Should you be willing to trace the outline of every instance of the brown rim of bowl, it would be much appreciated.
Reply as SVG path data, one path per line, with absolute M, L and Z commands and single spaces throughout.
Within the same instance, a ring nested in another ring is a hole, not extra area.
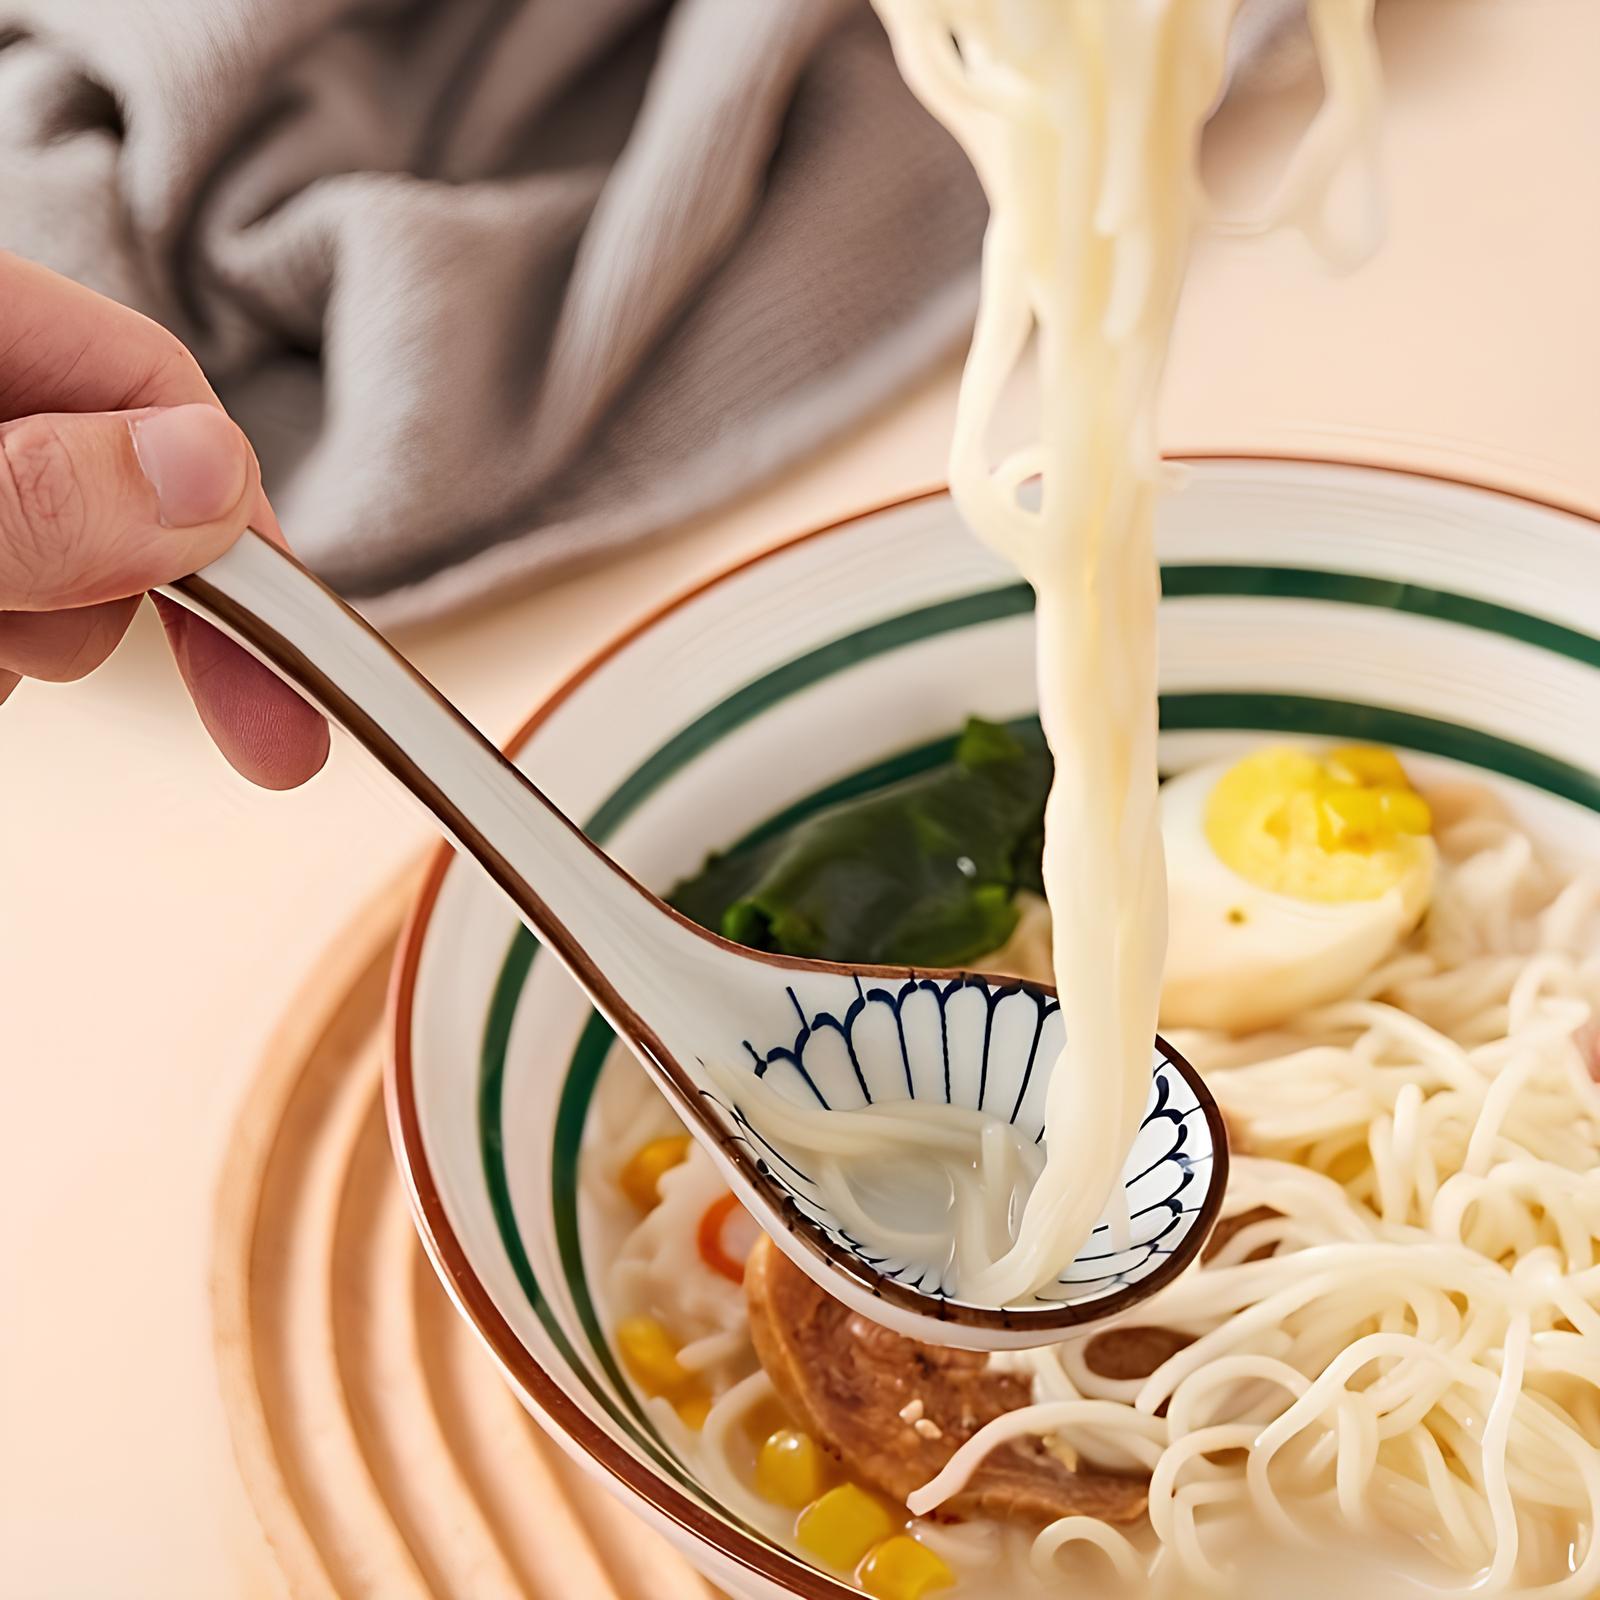
M 445 842 L 433 851 L 424 880 L 402 929 L 389 989 L 386 1026 L 385 1099 L 391 1142 L 423 1245 L 453 1301 L 534 1409 L 547 1431 L 574 1443 L 654 1511 L 737 1564 L 807 1600 L 859 1600 L 859 1591 L 716 1517 L 610 1438 L 533 1358 L 494 1303 L 450 1225 L 423 1146 L 413 1091 L 411 1021 L 424 935 L 455 851 Z M 513 757 L 568 698 L 613 657 L 668 616 L 751 567 L 865 519 L 948 496 L 948 488 L 940 486 L 888 499 L 788 538 L 731 563 L 647 612 L 588 658 L 548 696 L 503 747 Z M 1176 462 L 1253 462 L 1338 467 L 1452 485 L 1596 523 L 1595 517 L 1571 505 L 1444 473 L 1363 462 L 1340 456 L 1266 451 L 1192 451 L 1168 458 Z

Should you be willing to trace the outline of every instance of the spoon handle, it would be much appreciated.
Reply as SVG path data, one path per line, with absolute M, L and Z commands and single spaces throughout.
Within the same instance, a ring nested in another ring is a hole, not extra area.
M 276 672 L 361 745 L 418 800 L 457 849 L 477 862 L 615 1022 L 618 1004 L 631 1008 L 612 986 L 612 977 L 637 969 L 642 948 L 656 922 L 672 924 L 662 907 L 576 828 L 478 729 L 375 630 L 286 551 L 249 529 L 225 554 L 199 571 L 163 588 L 162 593 L 213 624 Z

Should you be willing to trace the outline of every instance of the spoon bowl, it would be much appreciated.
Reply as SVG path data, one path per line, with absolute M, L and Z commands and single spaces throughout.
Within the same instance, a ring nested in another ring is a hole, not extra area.
M 594 844 L 381 637 L 283 550 L 250 531 L 220 559 L 164 591 L 232 636 L 348 732 L 411 793 L 460 852 L 477 863 L 577 980 L 652 1076 L 758 1222 L 805 1272 L 854 1309 L 909 1336 L 984 1350 L 1046 1343 L 1120 1315 L 1164 1284 L 1198 1254 L 1221 1205 L 1228 1159 L 1221 1117 L 1197 1074 L 1159 1039 L 1153 1046 L 1151 1100 L 1123 1177 L 1127 1224 L 1104 1222 L 1061 1274 L 1025 1303 L 1001 1307 L 972 1303 L 948 1291 L 939 1251 L 885 1254 L 853 1234 L 768 1117 L 754 1082 L 797 1105 L 840 1110 L 909 1100 L 955 1106 L 1004 1120 L 1036 1143 L 1041 1137 L 1045 1088 L 1062 1043 L 1060 1010 L 1047 987 L 980 975 L 812 962 L 747 950 L 703 930 L 648 892 Z
M 962 1298 L 942 1248 L 890 1256 L 851 1230 L 828 1205 L 811 1159 L 770 1126 L 770 1094 L 804 1110 L 952 1106 L 1008 1123 L 1028 1144 L 1042 1140 L 1045 1091 L 1065 1038 L 1056 995 L 1047 986 L 974 973 L 838 967 L 741 952 L 721 976 L 729 1001 L 719 1073 L 695 1059 L 688 1076 L 714 1118 L 715 1155 L 732 1185 L 794 1261 L 852 1308 L 912 1338 L 978 1349 L 1026 1348 L 1059 1339 L 1126 1312 L 1177 1274 L 1203 1246 L 1222 1202 L 1229 1156 L 1221 1116 L 1198 1073 L 1162 1039 L 1153 1043 L 1149 1100 L 1121 1179 L 1127 1226 L 1107 1214 L 1070 1264 L 1026 1300 L 996 1308 Z M 769 1095 L 740 1091 L 757 1079 Z

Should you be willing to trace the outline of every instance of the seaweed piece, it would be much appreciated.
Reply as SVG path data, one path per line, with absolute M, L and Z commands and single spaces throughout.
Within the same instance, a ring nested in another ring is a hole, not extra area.
M 948 762 L 897 784 L 827 808 L 774 836 L 711 858 L 699 874 L 681 883 L 669 897 L 672 904 L 696 922 L 746 946 L 810 958 L 929 967 L 960 966 L 1002 945 L 1016 924 L 1015 891 L 1039 886 L 1043 807 L 1052 767 L 1038 730 L 1009 726 L 969 719 Z

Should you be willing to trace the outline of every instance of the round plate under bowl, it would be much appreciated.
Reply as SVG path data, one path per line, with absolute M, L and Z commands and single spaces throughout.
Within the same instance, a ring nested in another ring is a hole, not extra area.
M 1229 460 L 1192 463 L 1186 488 L 1163 502 L 1157 531 L 1162 570 L 1161 763 L 1169 771 L 1270 736 L 1384 743 L 1403 750 L 1421 775 L 1467 770 L 1501 790 L 1528 826 L 1562 851 L 1600 857 L 1600 646 L 1592 610 L 1600 585 L 1600 530 L 1584 519 L 1498 494 L 1392 472 L 1306 463 Z M 966 715 L 1009 721 L 1033 715 L 1031 593 L 964 529 L 947 495 L 932 494 L 874 511 L 773 549 L 674 602 L 596 657 L 537 712 L 509 747 L 521 768 L 645 884 L 664 890 L 717 850 L 766 825 L 941 761 Z M 474 872 L 440 850 L 403 940 L 395 976 L 388 1100 L 393 1142 L 425 1245 L 447 1288 L 521 1397 L 564 1446 L 599 1468 L 628 1504 L 666 1531 L 710 1578 L 739 1596 L 846 1596 L 855 1592 L 728 1514 L 648 1419 L 607 1345 L 602 1262 L 608 1244 L 580 1194 L 577 1157 L 612 1040 L 581 994 Z

